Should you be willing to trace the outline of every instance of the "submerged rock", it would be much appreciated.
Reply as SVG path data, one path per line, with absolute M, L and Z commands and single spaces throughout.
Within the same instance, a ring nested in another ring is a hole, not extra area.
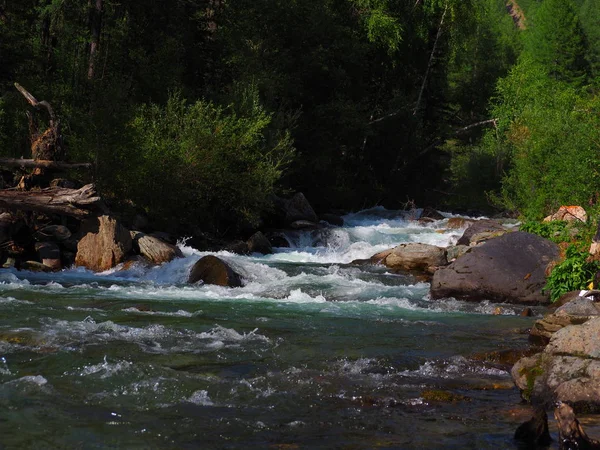
M 434 274 L 431 286 L 431 296 L 435 299 L 453 297 L 464 300 L 479 301 L 486 299 L 491 301 L 524 304 L 549 304 L 549 294 L 541 291 L 545 284 L 545 269 L 548 264 L 559 258 L 559 247 L 550 241 L 529 233 L 521 232 L 512 232 L 491 240 L 473 248 L 448 266 L 440 268 Z
M 226 262 L 215 256 L 211 255 L 208 255 L 203 257 L 195 263 L 191 270 L 188 280 L 188 283 L 194 283 L 201 281 L 205 284 L 211 284 L 230 287 L 241 287 L 242 283 L 241 276 L 230 267 Z
M 465 401 L 471 401 L 468 397 L 458 394 L 453 393 L 449 391 L 441 390 L 429 389 L 421 392 L 421 396 L 425 402 L 430 403 L 455 403 Z
M 116 219 L 107 215 L 96 218 L 88 219 L 83 226 L 84 230 L 87 232 L 79 242 L 77 246 L 77 252 L 75 260 L 76 265 L 85 267 L 91 270 L 98 272 L 104 271 L 114 267 L 125 260 L 132 247 L 132 240 L 129 231 Z

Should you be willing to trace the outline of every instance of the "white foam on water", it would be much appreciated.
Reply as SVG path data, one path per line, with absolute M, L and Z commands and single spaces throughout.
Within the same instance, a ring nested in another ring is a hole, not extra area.
M 41 375 L 27 375 L 29 376 L 24 376 L 20 378 L 3 383 L 3 386 L 27 385 L 40 387 L 46 385 L 49 381 Z
M 24 300 L 19 300 L 13 297 L 0 297 L 0 305 L 3 304 L 19 304 L 30 305 L 34 304 L 33 302 Z
M 361 358 L 352 361 L 348 360 L 343 360 L 338 363 L 340 372 L 348 374 L 362 374 L 366 370 L 372 367 L 377 364 L 376 360 L 369 358 Z
M 240 333 L 235 330 L 217 325 L 209 331 L 198 333 L 188 330 L 181 330 L 169 328 L 162 325 L 151 325 L 141 328 L 119 325 L 111 321 L 96 323 L 93 318 L 89 317 L 82 321 L 69 321 L 53 319 L 42 319 L 42 332 L 45 343 L 60 346 L 63 350 L 76 349 L 76 345 L 112 342 L 117 341 L 133 343 L 137 345 L 144 351 L 150 353 L 168 353 L 172 352 L 191 353 L 196 353 L 224 348 L 235 348 L 246 344 L 263 346 L 271 344 L 270 338 L 257 333 L 258 329 L 245 333 Z
M 145 315 L 155 316 L 178 317 L 192 317 L 196 314 L 184 310 L 180 310 L 173 312 L 151 311 L 141 310 L 135 307 L 130 307 L 121 310 L 127 312 Z
M 441 360 L 427 361 L 415 370 L 410 370 L 399 372 L 400 375 L 408 377 L 424 377 L 448 379 L 461 378 L 471 376 L 500 376 L 504 377 L 508 375 L 508 372 L 494 367 L 489 367 L 478 362 L 468 360 L 462 356 L 455 356 L 447 360 Z
M 206 390 L 199 390 L 194 392 L 191 396 L 185 399 L 185 401 L 201 406 L 213 406 L 214 404 L 210 398 Z
M 130 370 L 133 365 L 133 363 L 127 361 L 123 361 L 115 363 L 110 363 L 104 360 L 101 364 L 89 365 L 85 366 L 81 369 L 76 372 L 71 374 L 82 376 L 98 375 L 102 379 L 108 378 L 118 373 L 125 371 Z

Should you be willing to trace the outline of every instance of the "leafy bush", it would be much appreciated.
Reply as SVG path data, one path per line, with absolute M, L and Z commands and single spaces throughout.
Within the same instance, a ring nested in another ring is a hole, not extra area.
M 600 107 L 600 96 L 589 97 L 584 91 L 548 76 L 542 67 L 525 56 L 506 78 L 498 84 L 499 103 L 493 109 L 493 115 L 499 118 L 497 130 L 488 132 L 494 136 L 494 140 L 483 140 L 484 144 L 507 145 L 509 149 L 510 164 L 503 181 L 502 198 L 505 208 L 519 211 L 528 218 L 540 218 L 562 205 L 586 204 L 600 189 L 596 175 L 598 144 L 600 133 L 598 114 Z
M 270 128 L 271 116 L 261 107 L 256 90 L 251 87 L 241 91 L 236 103 L 223 107 L 201 100 L 190 105 L 177 94 L 172 95 L 164 107 L 154 104 L 147 105 L 140 108 L 131 124 L 134 134 L 134 143 L 139 153 L 138 160 L 129 177 L 131 198 L 139 205 L 144 206 L 149 213 L 166 221 L 176 217 L 179 224 L 220 231 L 257 223 L 284 169 L 291 160 L 294 150 L 289 132 Z
M 575 246 L 569 246 L 566 251 L 566 259 L 554 268 L 551 274 L 548 278 L 544 290 L 551 292 L 551 302 L 555 301 L 567 292 L 575 290 L 585 289 L 589 284 L 593 282 L 595 275 L 600 268 L 599 262 L 586 262 L 589 255 L 587 252 L 578 250 Z
M 572 236 L 570 232 L 571 228 L 568 226 L 568 222 L 564 221 L 538 222 L 539 221 L 527 221 L 520 226 L 520 231 L 528 232 L 553 241 L 557 243 L 570 241 Z

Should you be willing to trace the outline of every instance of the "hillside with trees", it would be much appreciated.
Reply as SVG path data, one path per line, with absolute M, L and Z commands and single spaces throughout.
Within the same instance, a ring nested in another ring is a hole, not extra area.
M 597 174 L 600 145 L 600 7 L 595 0 L 531 0 L 517 2 L 525 17 L 524 25 L 515 23 L 504 0 L 290 0 L 156 0 L 117 2 L 110 0 L 5 0 L 0 3 L 0 154 L 6 157 L 29 157 L 27 105 L 14 87 L 15 81 L 40 97 L 50 100 L 62 122 L 70 161 L 94 162 L 93 178 L 102 193 L 116 204 L 131 204 L 147 213 L 153 223 L 181 233 L 197 229 L 229 234 L 256 225 L 269 209 L 271 195 L 301 190 L 319 210 L 356 209 L 377 204 L 396 207 L 408 201 L 441 207 L 514 212 L 537 218 L 559 204 L 596 203 L 600 190 Z

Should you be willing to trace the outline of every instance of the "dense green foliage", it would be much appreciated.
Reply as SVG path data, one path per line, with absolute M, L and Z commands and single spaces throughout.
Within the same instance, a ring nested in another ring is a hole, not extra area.
M 570 234 L 570 230 L 569 223 L 565 221 L 537 222 L 538 221 L 527 221 L 520 226 L 520 231 L 528 232 L 553 241 L 557 243 L 564 242 L 568 242 L 572 237 Z
M 526 16 L 524 31 L 515 25 L 503 0 L 287 0 L 153 0 L 118 2 L 111 0 L 6 0 L 0 4 L 0 152 L 7 156 L 29 156 L 26 103 L 12 85 L 17 81 L 39 98 L 51 101 L 62 120 L 71 160 L 95 162 L 94 178 L 105 196 L 133 202 L 160 223 L 179 216 L 183 222 L 221 231 L 234 230 L 257 221 L 267 205 L 269 193 L 302 190 L 317 209 L 357 208 L 379 202 L 396 208 L 408 199 L 439 206 L 510 208 L 536 218 L 562 203 L 584 203 L 596 199 L 600 124 L 598 86 L 600 59 L 599 3 L 592 0 L 518 0 Z
M 301 189 L 317 208 L 355 208 L 381 201 L 393 208 L 410 198 L 419 202 L 442 203 L 438 193 L 446 186 L 447 153 L 440 150 L 449 138 L 468 143 L 479 138 L 481 126 L 456 135 L 457 130 L 488 118 L 487 105 L 497 79 L 507 73 L 519 50 L 517 32 L 501 0 L 466 1 L 448 0 L 401 1 L 387 0 L 240 0 L 233 2 L 206 0 L 141 1 L 7 0 L 0 7 L 0 148 L 4 155 L 28 157 L 27 105 L 12 86 L 17 81 L 39 98 L 51 101 L 63 122 L 71 159 L 96 162 L 95 179 L 105 195 L 131 200 L 154 217 L 176 213 L 223 230 L 257 220 L 269 192 Z M 253 91 L 261 114 L 238 111 L 247 91 Z M 185 124 L 198 120 L 198 131 Z M 202 152 L 193 146 L 202 141 Z
M 164 107 L 153 104 L 140 107 L 131 124 L 135 134 L 134 141 L 138 147 L 137 161 L 129 178 L 123 181 L 125 189 L 134 201 L 147 207 L 162 217 L 177 218 L 178 224 L 189 227 L 200 221 L 212 230 L 218 225 L 257 224 L 262 211 L 267 209 L 269 196 L 293 154 L 289 133 L 275 135 L 269 128 L 273 117 L 261 108 L 256 91 L 240 93 L 241 104 L 232 104 L 225 108 L 201 101 L 189 105 L 177 95 L 171 96 Z M 200 211 L 207 216 L 197 216 Z M 143 185 L 136 180 L 145 180 Z
M 564 294 L 570 291 L 585 289 L 593 282 L 596 274 L 600 268 L 599 262 L 587 262 L 589 255 L 586 251 L 580 251 L 574 246 L 570 246 L 566 251 L 566 256 L 565 260 L 555 267 L 548 278 L 544 290 L 551 292 L 551 301 L 556 301 Z
M 600 118 L 599 114 L 600 98 L 593 85 L 597 83 L 597 74 L 593 71 L 594 54 L 587 45 L 588 39 L 585 29 L 595 29 L 592 25 L 582 27 L 577 14 L 577 6 L 569 0 L 547 0 L 528 4 L 526 9 L 533 13 L 522 36 L 524 44 L 516 65 L 512 67 L 508 75 L 497 82 L 496 95 L 492 103 L 491 116 L 497 119 L 495 129 L 490 131 L 469 154 L 469 161 L 476 158 L 498 168 L 483 187 L 488 189 L 487 197 L 501 207 L 519 212 L 529 218 L 539 219 L 562 205 L 577 204 L 584 205 L 596 203 L 600 186 L 597 175 L 600 152 Z M 458 181 L 467 184 L 475 178 L 466 171 L 455 169 L 461 159 L 457 159 L 452 167 Z M 589 9 L 590 5 L 586 2 L 579 7 Z M 491 168 L 483 171 L 492 174 Z

